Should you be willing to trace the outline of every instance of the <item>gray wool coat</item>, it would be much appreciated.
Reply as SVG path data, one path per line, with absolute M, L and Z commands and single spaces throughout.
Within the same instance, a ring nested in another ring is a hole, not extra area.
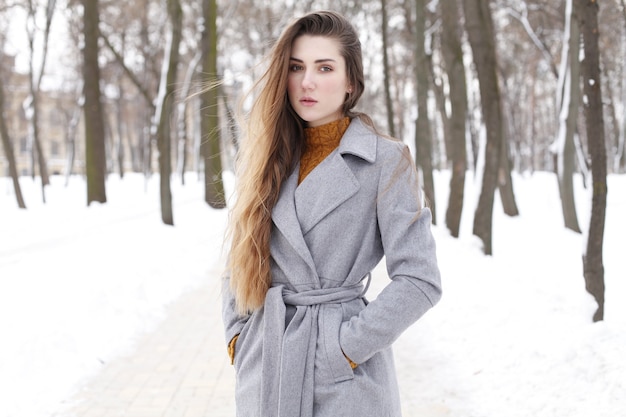
M 401 333 L 440 300 L 441 288 L 434 241 L 430 230 L 431 214 L 428 208 L 420 208 L 415 190 L 416 174 L 405 145 L 376 135 L 358 119 L 354 118 L 336 149 L 325 159 L 298 185 L 298 165 L 284 183 L 272 213 L 273 229 L 270 243 L 272 280 L 263 308 L 243 317 L 236 314 L 227 276 L 224 281 L 223 316 L 227 343 L 239 333 L 235 348 L 236 394 L 237 417 L 293 417 L 358 416 L 393 417 L 402 415 L 391 346 Z M 363 296 L 372 270 L 385 255 L 390 281 L 374 301 L 369 302 Z M 359 365 L 353 371 L 344 354 Z

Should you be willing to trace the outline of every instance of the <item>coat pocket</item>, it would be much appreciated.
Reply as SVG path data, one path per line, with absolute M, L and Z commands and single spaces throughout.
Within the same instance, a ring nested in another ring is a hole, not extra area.
M 324 312 L 321 316 L 321 326 L 326 360 L 330 370 L 330 373 L 335 383 L 346 381 L 354 378 L 354 372 L 343 352 L 340 345 L 339 339 L 340 333 L 340 329 L 342 322 L 342 309 L 340 305 L 327 305 Z
M 244 356 L 247 345 L 247 336 L 252 323 L 254 319 L 254 315 L 247 320 L 240 332 L 235 344 L 234 360 L 233 364 L 236 371 L 239 369 L 241 362 L 243 356 Z

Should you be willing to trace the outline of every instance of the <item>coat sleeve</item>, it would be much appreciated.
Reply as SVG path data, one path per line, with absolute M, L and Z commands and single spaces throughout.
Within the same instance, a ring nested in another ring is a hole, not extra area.
M 388 347 L 412 324 L 439 301 L 441 294 L 440 272 L 437 264 L 435 242 L 430 229 L 432 219 L 430 209 L 421 205 L 416 172 L 406 145 L 394 144 L 394 150 L 391 157 L 383 158 L 378 190 L 377 206 L 377 219 L 389 276 L 391 281 L 372 302 L 367 305 L 358 315 L 343 323 L 340 332 L 340 344 L 345 354 L 357 363 L 363 363 L 380 351 Z
M 230 288 L 230 278 L 228 274 L 225 274 L 222 279 L 222 316 L 225 334 L 226 343 L 230 348 L 230 344 L 233 338 L 239 334 L 247 321 L 250 315 L 241 315 L 237 313 L 235 306 L 235 298 Z

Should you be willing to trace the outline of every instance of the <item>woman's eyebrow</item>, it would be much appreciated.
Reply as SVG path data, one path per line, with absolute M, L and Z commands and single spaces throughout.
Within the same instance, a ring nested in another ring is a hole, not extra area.
M 336 60 L 329 58 L 326 58 L 322 59 L 318 59 L 313 62 L 315 63 L 334 62 L 336 62 Z M 300 59 L 294 57 L 290 57 L 290 60 L 293 61 L 301 63 L 305 62 L 304 61 Z

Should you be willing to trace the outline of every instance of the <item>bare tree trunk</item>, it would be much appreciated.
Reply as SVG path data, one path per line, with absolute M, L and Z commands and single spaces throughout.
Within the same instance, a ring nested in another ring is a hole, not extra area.
M 0 134 L 2 141 L 3 148 L 9 167 L 9 172 L 12 179 L 13 186 L 17 202 L 19 208 L 26 209 L 26 207 L 19 182 L 19 176 L 12 144 L 9 134 L 5 118 L 5 109 L 4 88 L 3 81 L 4 77 L 0 77 Z
M 620 156 L 619 152 L 620 130 L 619 120 L 617 116 L 612 83 L 605 76 L 603 84 L 605 104 L 609 118 L 608 126 L 606 132 L 607 144 L 606 144 L 609 151 L 609 157 L 607 167 L 609 173 L 618 171 L 614 168 L 618 167 L 618 160 Z
M 381 0 L 382 40 L 383 62 L 383 76 L 385 99 L 387 114 L 387 120 L 389 135 L 393 137 L 396 137 L 394 118 L 393 102 L 391 97 L 390 84 L 389 55 L 388 57 L 388 25 L 386 0 Z
M 587 143 L 587 132 L 585 128 L 584 115 L 583 113 L 579 112 L 579 116 L 577 120 L 577 132 L 579 133 L 574 135 L 574 141 L 576 152 L 576 157 L 585 189 L 589 184 L 591 175 L 590 170 L 590 164 L 588 160 L 585 148 L 583 143 Z
M 153 170 L 152 163 L 152 151 L 153 153 L 152 145 L 153 147 L 151 129 L 152 128 L 148 127 L 152 123 L 151 116 L 147 112 L 142 114 L 144 122 L 139 128 L 140 130 L 140 135 L 142 158 L 142 168 L 144 176 L 147 180 L 151 175 Z
M 81 114 L 84 106 L 84 98 L 83 89 L 84 84 L 81 79 L 78 90 L 80 95 L 77 101 L 77 106 L 71 111 L 71 115 L 66 114 L 67 124 L 65 139 L 66 143 L 66 160 L 64 176 L 65 176 L 65 185 L 69 185 L 69 179 L 73 172 L 73 166 L 75 161 L 76 137 Z
M 119 175 L 121 179 L 124 177 L 125 170 L 124 165 L 125 154 L 124 141 L 128 131 L 126 123 L 125 110 L 125 88 L 123 80 L 122 81 L 123 76 L 120 72 L 123 68 L 116 71 L 116 74 L 118 93 L 115 104 L 116 108 L 114 122 L 115 126 L 111 126 L 111 136 L 114 152 L 112 152 L 117 166 Z M 122 54 L 124 54 L 126 41 L 126 37 L 124 32 L 120 33 L 121 41 Z M 115 135 L 113 135 L 113 131 L 115 131 Z M 118 139 L 115 141 L 115 136 Z
M 100 88 L 100 70 L 98 60 L 99 16 L 98 0 L 81 0 L 83 7 L 83 32 L 84 36 L 83 59 L 84 94 L 85 98 L 84 108 L 85 118 L 85 138 L 86 142 L 85 161 L 87 177 L 87 204 L 94 202 L 104 203 L 107 201 L 105 188 L 106 172 L 105 130 Z
M 482 185 L 478 203 L 474 216 L 473 233 L 483 241 L 483 250 L 485 254 L 492 254 L 492 225 L 494 196 L 498 181 L 498 173 L 503 131 L 502 126 L 501 103 L 498 81 L 494 29 L 488 0 L 463 0 L 464 6 L 466 28 L 473 55 L 479 82 L 482 112 L 484 121 L 486 138 L 482 151 L 483 164 L 476 169 L 481 170 Z
M 505 128 L 505 123 L 502 123 L 503 134 L 501 135 L 502 139 L 500 154 L 498 181 L 498 188 L 504 213 L 510 216 L 515 216 L 519 215 L 519 211 L 516 202 L 513 187 L 513 183 L 511 173 L 511 159 L 509 149 L 508 135 L 504 134 Z M 503 121 L 504 119 L 504 115 L 501 111 Z
M 202 179 L 204 170 L 205 170 L 203 158 L 204 152 L 209 153 L 204 148 L 202 137 L 202 125 L 204 117 L 202 103 L 202 100 L 195 100 L 193 104 L 195 112 L 201 116 L 194 120 L 192 135 L 193 139 L 193 144 L 194 166 L 198 179 Z M 205 181 L 205 202 L 206 200 L 206 191 L 208 186 Z
M 234 112 L 231 108 L 231 106 L 228 101 L 228 96 L 225 94 L 221 94 L 223 105 L 224 105 L 227 125 L 229 126 L 229 137 L 232 145 L 236 153 L 239 149 L 239 143 L 238 136 L 237 123 L 235 117 Z
M 38 73 L 35 72 L 34 53 L 34 41 L 36 26 L 35 22 L 37 5 L 32 0 L 28 0 L 27 29 L 28 39 L 30 54 L 29 62 L 30 82 L 30 93 L 25 104 L 25 110 L 29 124 L 29 140 L 31 144 L 31 150 L 36 156 L 37 164 L 41 178 L 42 194 L 42 198 L 45 203 L 45 186 L 49 184 L 49 178 L 46 161 L 39 133 L 39 93 L 44 72 L 47 58 L 50 29 L 55 7 L 55 0 L 48 0 L 46 10 L 46 24 L 43 36 L 42 60 L 40 68 Z M 35 176 L 33 168 L 32 175 Z
M 436 225 L 436 204 L 434 190 L 434 185 L 432 159 L 432 133 L 428 111 L 429 73 L 428 59 L 425 50 L 425 32 L 426 28 L 425 5 L 425 0 L 416 0 L 415 41 L 415 62 L 416 90 L 418 109 L 418 113 L 415 125 L 416 160 L 418 166 L 422 172 L 423 180 L 423 186 L 426 200 L 432 211 L 432 222 Z
M 226 204 L 222 174 L 221 151 L 219 129 L 218 94 L 217 86 L 203 92 L 200 97 L 202 113 L 201 122 L 201 135 L 202 139 L 201 154 L 205 160 L 205 200 L 212 208 L 225 208 Z M 216 0 L 203 0 L 204 29 L 202 33 L 202 57 L 203 74 L 208 77 L 210 82 L 217 81 L 217 7 Z
M 442 51 L 449 83 L 450 117 L 450 144 L 448 152 L 452 165 L 448 206 L 446 213 L 446 225 L 452 236 L 458 238 L 464 200 L 465 175 L 467 168 L 466 133 L 467 103 L 467 90 L 461 40 L 462 35 L 458 27 L 459 17 L 458 2 L 449 0 L 441 2 L 442 12 Z
M 626 114 L 622 115 L 622 124 L 619 128 L 619 135 L 616 142 L 616 150 L 614 160 L 613 169 L 615 173 L 623 173 L 626 167 Z M 623 87 L 624 93 L 624 98 L 621 103 L 626 103 L 626 87 Z M 624 113 L 626 113 L 625 109 Z
M 619 131 L 620 133 L 617 148 L 617 153 L 614 165 L 614 171 L 617 173 L 622 173 L 626 168 L 626 83 L 622 79 L 621 88 L 621 100 L 623 105 L 622 118 L 622 123 Z M 622 45 L 622 64 L 621 68 L 623 74 L 626 67 L 625 63 L 626 61 L 626 0 L 621 0 L 621 7 L 623 18 L 624 28 L 623 26 Z
M 556 141 L 557 160 L 556 169 L 565 227 L 579 233 L 581 231 L 578 222 L 574 197 L 573 176 L 575 168 L 576 154 L 574 139 L 576 132 L 576 125 L 580 100 L 580 74 L 579 51 L 580 29 L 577 21 L 575 0 L 567 0 L 566 4 L 565 27 L 563 40 L 563 48 L 559 73 L 559 92 L 557 108 L 560 108 L 558 135 Z
M 584 46 L 584 60 L 582 64 L 584 91 L 586 98 L 584 105 L 589 152 L 591 161 L 592 191 L 592 203 L 590 220 L 586 243 L 586 248 L 583 254 L 583 267 L 586 289 L 595 299 L 598 304 L 598 308 L 593 316 L 594 322 L 603 320 L 605 287 L 604 282 L 603 249 L 603 241 L 606 211 L 607 185 L 606 179 L 607 169 L 601 86 L 601 75 L 599 63 L 599 52 L 598 3 L 594 0 L 575 0 L 579 2 L 578 10 Z
M 157 124 L 155 133 L 159 153 L 160 191 L 161 213 L 163 224 L 174 225 L 171 188 L 171 127 L 170 123 L 171 97 L 174 92 L 174 87 L 177 77 L 177 69 L 179 62 L 179 47 L 182 37 L 182 27 L 183 11 L 179 0 L 167 0 L 167 8 L 171 26 L 171 30 L 166 47 L 154 120 Z
M 442 168 L 449 168 L 452 162 L 449 149 L 451 148 L 451 122 L 447 112 L 447 106 L 446 95 L 444 89 L 444 82 L 441 76 L 435 70 L 432 53 L 427 53 L 430 81 L 429 85 L 433 92 L 436 105 L 436 111 L 431 121 L 438 115 L 441 121 L 442 126 L 441 133 L 443 137 L 442 143 L 439 143 L 437 131 L 437 122 L 430 123 L 433 130 L 431 136 L 433 139 L 433 151 L 446 156 L 438 159 L 433 165 L 433 169 Z M 427 42 L 433 42 L 433 36 Z M 444 67 L 445 63 L 440 65 Z
M 187 126 L 187 111 L 189 100 L 187 99 L 190 93 L 193 76 L 196 71 L 202 57 L 201 51 L 198 51 L 194 56 L 188 66 L 183 83 L 181 95 L 181 99 L 179 100 L 177 112 L 177 140 L 178 144 L 177 167 L 177 171 L 181 178 L 181 183 L 185 185 L 185 174 L 187 166 L 188 137 Z
M 117 141 L 114 142 L 114 155 L 120 177 L 123 178 L 125 173 L 124 162 L 125 157 L 124 140 L 127 131 L 125 122 L 124 109 L 123 87 L 120 85 L 119 89 L 120 91 L 120 95 L 117 100 L 116 109 L 115 126 L 111 126 L 116 130 Z M 112 140 L 115 135 L 111 135 Z

